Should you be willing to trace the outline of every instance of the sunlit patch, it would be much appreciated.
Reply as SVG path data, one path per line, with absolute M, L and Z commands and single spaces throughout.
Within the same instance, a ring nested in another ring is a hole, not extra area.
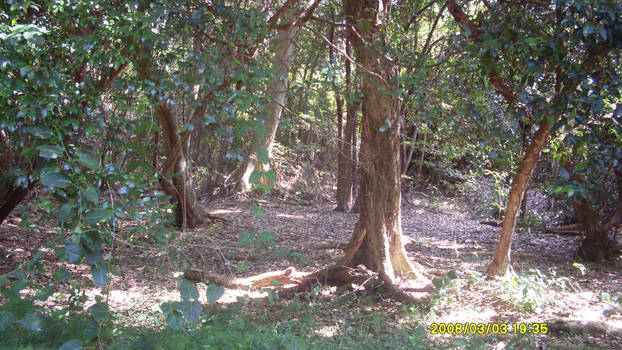
M 241 213 L 241 210 L 235 209 L 217 209 L 210 212 L 217 215 L 220 214 L 234 214 Z
M 278 214 L 275 216 L 280 217 L 287 218 L 300 219 L 304 219 L 305 217 L 301 215 L 283 214 Z

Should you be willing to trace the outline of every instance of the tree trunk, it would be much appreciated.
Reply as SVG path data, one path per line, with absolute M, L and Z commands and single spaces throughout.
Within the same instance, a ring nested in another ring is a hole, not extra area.
M 351 69 L 350 62 L 346 59 L 345 75 L 346 91 L 350 98 L 346 99 L 346 124 L 344 132 L 339 131 L 338 158 L 338 171 L 337 192 L 336 196 L 337 204 L 336 211 L 341 212 L 345 212 L 349 210 L 352 194 L 352 176 L 351 143 L 353 128 L 353 118 L 355 118 L 355 111 L 352 110 L 352 105 L 350 93 L 351 93 Z M 340 120 L 339 126 L 341 130 L 342 110 L 341 100 L 338 95 L 338 91 L 335 89 L 337 101 L 338 116 Z M 349 52 L 349 43 L 346 43 L 346 51 Z M 331 46 L 330 52 L 332 61 L 333 50 Z
M 410 132 L 405 135 L 413 142 L 413 145 L 402 144 L 400 148 L 400 171 L 401 175 L 405 175 L 409 168 L 411 162 L 415 147 L 414 146 L 414 142 L 416 141 L 418 133 L 418 127 L 414 125 L 410 127 Z
M 265 147 L 270 155 L 282 111 L 286 98 L 288 90 L 288 76 L 293 57 L 293 53 L 294 41 L 299 31 L 300 27 L 292 23 L 286 28 L 280 30 L 273 40 L 276 44 L 276 49 L 273 61 L 273 67 L 276 71 L 275 78 L 271 80 L 267 88 L 267 95 L 272 98 L 266 107 L 264 123 L 265 129 L 265 136 L 260 140 L 256 140 L 256 145 Z M 236 192 L 248 192 L 251 188 L 250 177 L 254 170 L 265 171 L 269 170 L 269 164 L 264 164 L 258 161 L 256 154 L 253 149 L 249 154 L 248 158 L 232 175 Z M 294 17 L 291 9 L 289 15 L 284 15 L 284 21 L 289 22 Z M 269 184 L 263 176 L 261 182 L 271 188 L 274 184 Z
M 166 102 L 159 101 L 155 109 L 156 113 L 158 117 L 162 135 L 165 141 L 165 147 L 166 159 L 160 171 L 160 177 L 159 181 L 167 195 L 171 196 L 171 203 L 177 203 L 175 223 L 178 227 L 187 228 L 185 227 L 193 228 L 207 220 L 206 214 L 202 207 L 198 204 L 196 194 L 193 186 L 188 157 L 186 153 L 188 139 L 181 139 L 177 131 L 177 121 Z
M 0 199 L 0 226 L 4 221 L 15 208 L 28 194 L 36 184 L 36 181 L 27 187 L 15 187 L 11 185 L 7 186 L 1 190 L 3 190 L 2 196 Z M 8 178 L 7 181 L 11 181 Z
M 376 42 L 384 40 L 380 28 L 386 16 L 386 4 L 377 0 L 344 0 L 343 4 L 352 44 L 357 60 L 366 71 L 363 82 L 364 106 L 363 111 L 360 165 L 361 164 L 360 216 L 340 265 L 355 266 L 362 264 L 379 275 L 389 286 L 395 286 L 400 277 L 415 277 L 427 284 L 427 280 L 408 259 L 402 243 L 401 218 L 401 205 L 399 150 L 399 131 L 398 100 L 387 93 L 396 87 L 388 83 L 396 73 L 393 64 L 379 54 L 369 46 Z
M 507 205 L 500 238 L 495 248 L 493 260 L 488 271 L 493 275 L 502 275 L 506 273 L 510 263 L 511 246 L 516 225 L 517 218 L 526 187 L 539 158 L 542 150 L 546 143 L 552 127 L 549 123 L 545 117 L 540 123 L 532 141 L 526 149 L 512 182 Z

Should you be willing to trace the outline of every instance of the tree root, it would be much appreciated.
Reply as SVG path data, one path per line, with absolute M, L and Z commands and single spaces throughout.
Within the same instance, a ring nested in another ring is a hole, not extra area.
M 267 287 L 274 287 L 275 285 L 283 286 L 291 284 L 298 284 L 301 282 L 299 278 L 306 276 L 301 273 L 297 273 L 293 267 L 290 267 L 282 271 L 273 271 L 245 278 L 230 278 L 221 275 L 209 273 L 205 271 L 190 269 L 184 271 L 183 277 L 190 281 L 197 282 L 202 282 L 207 284 L 211 283 L 224 286 L 231 289 L 239 289 L 255 290 Z
M 391 282 L 368 269 L 364 265 L 360 265 L 355 268 L 342 265 L 336 265 L 317 271 L 305 277 L 297 286 L 282 290 L 279 294 L 280 297 L 286 299 L 292 298 L 295 294 L 308 292 L 314 285 L 331 285 L 342 286 L 348 284 L 352 285 L 353 290 L 359 292 L 363 292 L 367 295 L 375 294 L 378 289 L 384 290 L 388 295 L 401 302 L 411 304 L 429 304 L 430 299 L 430 295 L 433 291 L 433 287 L 429 286 L 422 288 L 416 288 Z

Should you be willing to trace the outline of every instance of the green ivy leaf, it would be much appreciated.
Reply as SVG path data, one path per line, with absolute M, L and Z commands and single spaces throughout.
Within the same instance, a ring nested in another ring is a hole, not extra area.
M 224 286 L 219 286 L 215 284 L 211 283 L 210 283 L 207 288 L 206 292 L 207 302 L 210 304 L 212 304 L 222 297 L 223 294 L 224 296 Z
M 190 323 L 194 323 L 198 321 L 201 314 L 202 308 L 201 304 L 197 301 L 192 301 L 184 300 L 181 305 L 181 308 L 185 319 Z
M 187 300 L 196 300 L 199 298 L 199 294 L 196 285 L 184 278 L 182 278 L 179 290 L 182 298 L 182 300 L 186 301 Z
M 181 313 L 177 311 L 172 311 L 167 317 L 167 323 L 170 328 L 177 330 L 182 328 L 184 324 L 183 317 Z

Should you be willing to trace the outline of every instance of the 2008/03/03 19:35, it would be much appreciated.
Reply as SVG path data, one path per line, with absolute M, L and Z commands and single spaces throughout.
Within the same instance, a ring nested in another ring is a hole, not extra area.
M 485 323 L 467 322 L 461 323 L 431 323 L 429 326 L 430 334 L 445 334 L 466 335 L 511 334 L 540 334 L 544 335 L 548 334 L 548 323 L 507 323 L 487 322 Z

